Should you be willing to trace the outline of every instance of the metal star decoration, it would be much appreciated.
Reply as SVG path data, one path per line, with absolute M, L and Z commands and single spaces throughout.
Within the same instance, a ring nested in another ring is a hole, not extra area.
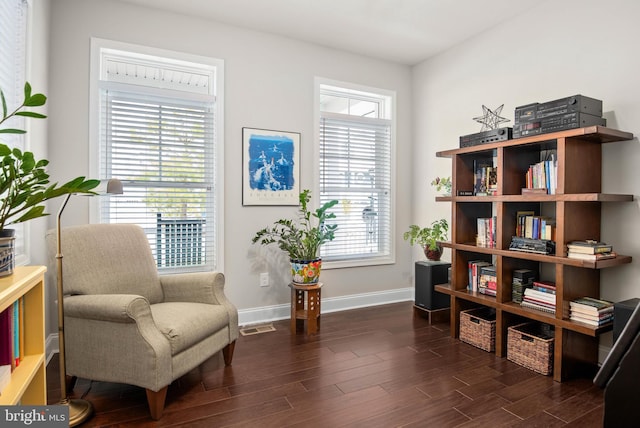
M 481 132 L 484 131 L 496 129 L 498 128 L 500 123 L 509 122 L 509 119 L 504 118 L 500 116 L 502 110 L 504 106 L 504 104 L 492 111 L 484 105 L 482 105 L 483 112 L 482 116 L 475 117 L 472 119 L 482 124 Z

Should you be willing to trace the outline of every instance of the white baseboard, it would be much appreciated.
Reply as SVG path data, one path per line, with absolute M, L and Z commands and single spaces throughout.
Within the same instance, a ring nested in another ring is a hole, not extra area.
M 414 287 L 390 290 L 380 292 L 368 293 L 329 298 L 322 298 L 321 313 L 328 313 L 359 308 L 413 300 L 414 296 Z M 277 305 L 238 310 L 239 325 L 244 326 L 265 323 L 289 318 L 291 309 L 290 304 Z
M 397 289 L 380 292 L 369 293 L 322 299 L 322 313 L 327 313 L 359 308 L 413 300 L 414 296 L 414 287 Z M 290 317 L 290 304 L 285 304 L 281 305 L 268 306 L 239 310 L 239 325 L 243 326 L 266 323 L 278 320 L 287 319 Z M 46 363 L 48 363 L 55 353 L 59 352 L 58 337 L 58 333 L 48 335 L 45 343 L 46 355 L 47 356 Z
M 414 296 L 414 287 L 398 289 L 380 292 L 359 294 L 332 298 L 322 298 L 322 313 L 328 313 L 360 308 L 413 300 Z M 287 319 L 290 317 L 290 304 L 268 306 L 239 310 L 239 326 L 245 326 L 266 323 L 278 320 Z M 45 343 L 46 355 L 46 363 L 48 364 L 53 355 L 59 351 L 58 338 L 58 334 L 50 334 L 47 338 Z M 599 346 L 598 351 L 598 362 L 602 363 L 612 348 L 605 346 Z

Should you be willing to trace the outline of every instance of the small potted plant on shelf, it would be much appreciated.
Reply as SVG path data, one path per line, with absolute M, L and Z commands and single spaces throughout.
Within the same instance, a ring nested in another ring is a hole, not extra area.
M 409 240 L 410 245 L 419 244 L 424 250 L 425 256 L 430 260 L 439 261 L 441 257 L 443 249 L 439 242 L 445 241 L 447 239 L 448 223 L 446 219 L 442 219 L 432 222 L 430 227 L 426 227 L 422 228 L 415 224 L 410 226 L 408 231 L 405 232 L 403 236 L 404 240 Z
M 322 260 L 319 256 L 319 249 L 325 243 L 331 241 L 335 238 L 336 224 L 327 224 L 326 221 L 335 218 L 335 214 L 328 212 L 332 207 L 337 204 L 338 200 L 331 200 L 313 212 L 309 210 L 308 205 L 311 199 L 311 190 L 303 190 L 299 196 L 299 219 L 279 219 L 270 227 L 259 230 L 251 241 L 257 243 L 264 245 L 277 244 L 280 249 L 288 253 L 291 263 L 292 281 L 297 284 L 310 285 L 318 282 L 320 273 Z
M 88 193 L 99 184 L 99 180 L 87 180 L 83 177 L 76 178 L 60 186 L 56 183 L 50 184 L 49 176 L 46 170 L 49 161 L 45 159 L 36 160 L 33 153 L 10 147 L 0 142 L 0 276 L 6 276 L 13 273 L 15 258 L 15 230 L 6 227 L 47 215 L 44 202 L 48 200 L 72 193 Z M 9 113 L 4 94 L 0 89 L 0 96 L 2 103 L 2 118 L 0 122 L 0 134 L 26 134 L 25 130 L 13 128 L 1 128 L 6 121 L 16 116 L 44 119 L 45 115 L 30 110 L 26 108 L 41 107 L 46 103 L 46 96 L 40 93 L 32 94 L 30 84 L 26 82 L 24 88 L 24 99 L 21 105 Z
M 443 195 L 451 195 L 452 191 L 452 182 L 451 177 L 436 177 L 430 184 L 435 187 L 437 192 L 443 192 Z

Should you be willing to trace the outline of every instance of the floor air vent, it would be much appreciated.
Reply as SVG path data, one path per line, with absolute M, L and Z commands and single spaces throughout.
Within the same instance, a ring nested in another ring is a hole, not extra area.
M 243 336 L 247 336 L 252 335 L 263 333 L 275 331 L 275 327 L 271 324 L 270 324 L 265 325 L 251 326 L 240 328 L 240 332 Z

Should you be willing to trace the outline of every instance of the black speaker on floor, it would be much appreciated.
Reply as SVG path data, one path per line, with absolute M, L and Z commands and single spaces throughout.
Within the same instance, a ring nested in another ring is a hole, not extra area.
M 448 283 L 448 270 L 451 264 L 447 262 L 423 261 L 415 262 L 415 305 L 421 308 L 429 310 L 434 310 L 448 308 L 450 305 L 450 296 L 434 291 L 434 285 Z

